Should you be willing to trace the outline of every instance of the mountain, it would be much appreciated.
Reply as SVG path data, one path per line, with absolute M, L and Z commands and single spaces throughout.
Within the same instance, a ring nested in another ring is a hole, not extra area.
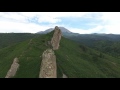
M 42 34 L 46 34 L 54 30 L 52 29 L 54 28 L 50 28 L 44 31 L 36 32 Z
M 63 27 L 59 27 L 63 34 L 64 33 L 73 33 L 67 29 Z M 39 33 L 44 33 L 45 34 L 50 32 L 54 30 L 54 28 L 50 28 L 44 31 L 36 32 Z
M 63 27 L 59 27 L 62 32 L 63 35 L 66 36 L 75 36 L 80 35 L 78 33 L 74 33 Z M 50 28 L 44 31 L 37 32 L 37 34 L 46 34 L 54 30 L 54 28 Z
M 120 76 L 120 60 L 117 58 L 88 47 L 82 44 L 76 42 L 65 37 L 61 35 L 61 31 L 57 26 L 54 30 L 49 33 L 41 35 L 39 33 L 37 37 L 34 37 L 21 42 L 16 43 L 10 46 L 5 47 L 0 49 L 0 77 L 3 78 L 10 75 L 12 70 L 17 72 L 12 74 L 13 76 L 14 74 L 13 78 L 42 78 L 46 76 L 47 79 L 48 75 L 50 78 L 51 73 L 55 75 L 54 77 L 61 78 L 65 77 L 70 78 L 119 78 Z M 55 47 L 54 49 L 52 48 Z M 55 74 L 56 71 L 56 76 Z

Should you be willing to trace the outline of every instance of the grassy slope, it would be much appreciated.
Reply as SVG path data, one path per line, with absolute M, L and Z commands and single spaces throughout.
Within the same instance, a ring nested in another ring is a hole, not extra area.
M 33 38 L 38 36 L 38 34 L 24 33 L 0 33 L 0 49 L 14 44 L 20 42 L 25 41 L 25 40 Z
M 120 77 L 120 61 L 115 58 L 104 54 L 94 50 L 78 44 L 73 42 L 73 41 L 67 39 L 62 37 L 61 44 L 60 42 L 60 47 L 58 51 L 56 51 L 57 60 L 57 64 L 58 62 L 60 69 L 61 67 L 61 72 L 66 74 L 67 76 L 71 78 L 74 77 L 74 78 L 81 77 L 79 78 L 83 77 L 87 78 L 88 77 L 97 77 L 95 78 L 100 77 Z
M 50 41 L 50 37 L 52 37 L 52 33 L 50 33 L 46 35 L 42 35 L 36 38 L 34 38 L 31 40 L 33 41 L 29 40 L 25 41 L 9 47 L 5 48 L 0 50 L 0 77 L 4 78 L 12 63 L 14 58 L 17 57 L 19 58 L 19 62 L 20 66 L 15 76 L 15 78 L 34 78 L 38 77 L 40 69 L 40 65 L 42 58 L 40 57 L 45 49 L 48 48 L 45 44 L 49 39 Z M 30 41 L 32 42 L 30 44 Z
M 120 77 L 120 61 L 115 58 L 108 55 L 103 54 L 99 52 L 89 48 L 82 45 L 80 45 L 70 40 L 63 37 L 62 37 L 59 50 L 55 51 L 55 52 L 57 59 L 57 73 L 58 77 L 62 77 L 62 73 L 66 74 L 69 78 L 74 77 L 74 78 L 83 77 Z M 6 74 L 10 67 L 12 63 L 14 58 L 17 57 L 19 58 L 19 62 L 20 66 L 15 77 L 16 78 L 38 78 L 40 69 L 41 61 L 42 60 L 41 56 L 43 52 L 46 48 L 49 48 L 44 44 L 49 40 L 50 40 L 53 34 L 53 32 L 50 33 L 46 35 L 42 35 L 39 37 L 31 39 L 33 40 L 28 40 L 17 44 L 9 47 L 4 48 L 0 50 L 0 77 L 5 77 Z
M 68 38 L 77 42 L 79 42 L 89 47 L 100 51 L 104 53 L 106 53 L 120 59 L 120 35 L 108 34 L 102 34 L 104 35 L 100 34 L 81 34 L 77 36 L 65 36 Z

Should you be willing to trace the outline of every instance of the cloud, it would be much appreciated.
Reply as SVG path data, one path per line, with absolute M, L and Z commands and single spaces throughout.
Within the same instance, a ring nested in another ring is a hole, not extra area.
M 99 13 L 92 13 L 86 14 L 84 18 L 90 18 L 102 21 L 100 22 L 89 22 L 89 21 L 88 19 L 89 24 L 88 22 L 86 26 L 90 26 L 88 25 L 93 26 L 95 27 L 86 29 L 76 28 L 72 28 L 70 29 L 74 32 L 83 33 L 103 33 L 110 34 L 111 33 L 116 34 L 120 34 L 120 12 L 103 12 Z
M 46 29 L 55 27 L 56 25 L 58 26 L 62 26 L 68 29 L 73 32 L 80 33 L 111 33 L 120 34 L 120 12 L 0 12 L 0 32 L 26 32 L 37 33 L 35 32 L 46 30 Z
M 21 33 L 20 32 L 24 33 L 22 32 L 31 33 L 35 33 L 39 31 L 43 31 L 47 29 L 53 27 L 58 26 L 60 25 L 54 24 L 44 25 L 40 25 L 35 23 L 23 22 L 19 22 L 8 20 L 0 20 L 0 33 L 3 32 L 7 33 L 6 32 L 8 33 L 11 32 L 19 33 L 17 32 Z M 60 26 L 64 26 L 66 25 L 62 25 Z
M 102 14 L 102 15 L 100 19 L 101 19 L 103 23 L 104 31 L 105 33 L 109 33 L 120 34 L 120 12 L 105 12 L 103 13 Z
M 55 13 L 57 12 L 0 12 L 0 32 L 29 32 L 34 33 L 40 31 L 42 31 L 49 28 L 56 26 L 56 25 L 60 26 L 64 26 L 66 25 L 58 24 L 56 23 L 63 21 L 59 18 L 64 17 L 75 17 L 73 16 L 79 17 L 84 15 L 86 13 L 77 13 L 79 14 L 70 12 L 63 13 L 59 12 Z M 41 23 L 46 22 L 50 24 L 48 25 L 44 25 Z M 34 18 L 35 20 L 32 19 Z M 32 22 L 35 21 L 37 22 Z
M 0 20 L 9 20 L 14 21 L 18 22 L 16 21 L 21 22 L 27 22 L 27 17 L 23 16 L 19 13 L 15 12 L 2 12 L 4 13 L 0 12 Z
M 101 30 L 105 27 L 101 26 L 99 26 L 99 25 L 95 27 L 90 29 L 84 30 L 86 29 L 81 29 L 77 28 L 67 27 L 68 29 L 75 33 L 86 34 L 98 32 L 100 32 L 100 30 Z
M 18 22 L 4 21 L 0 21 L 0 32 L 26 32 L 37 33 L 35 32 L 40 31 L 50 28 L 49 26 L 44 26 L 38 25 L 34 23 L 26 23 Z
M 87 12 L 81 12 L 83 13 L 79 12 L 73 12 L 75 13 L 71 12 L 36 12 L 32 13 L 30 12 L 22 13 L 21 11 L 21 15 L 25 16 L 29 18 L 37 17 L 35 18 L 37 18 L 39 23 L 46 22 L 51 23 L 55 23 L 63 21 L 59 18 L 66 17 L 80 17 L 84 16 Z

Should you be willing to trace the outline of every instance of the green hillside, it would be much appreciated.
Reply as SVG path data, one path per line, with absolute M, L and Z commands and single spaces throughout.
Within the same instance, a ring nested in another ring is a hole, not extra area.
M 100 51 L 108 54 L 113 56 L 117 58 L 120 58 L 120 42 L 119 41 L 117 42 L 108 41 L 100 40 L 102 41 L 98 41 L 96 42 L 94 47 L 93 48 Z
M 59 68 L 60 67 L 62 72 L 66 74 L 66 75 L 71 78 L 73 77 L 77 77 L 76 78 L 78 77 L 83 78 L 81 77 L 87 78 L 91 77 L 95 78 L 96 76 L 96 78 L 101 77 L 120 77 L 120 60 L 117 59 L 113 57 L 94 50 L 84 46 L 80 44 L 74 43 L 74 42 L 64 38 L 63 36 L 62 39 L 60 46 L 60 48 L 57 52 L 56 50 L 57 62 L 59 64 Z
M 120 77 L 120 60 L 116 58 L 100 52 L 89 48 L 83 45 L 70 40 L 66 38 L 62 37 L 60 43 L 60 45 L 59 50 L 56 50 L 55 53 L 57 60 L 57 76 L 58 78 L 62 77 L 63 72 L 69 78 L 92 78 L 90 77 L 96 78 L 100 78 L 105 77 L 103 78 L 116 77 Z M 0 49 L 0 77 L 3 78 L 5 77 L 15 57 L 18 57 L 20 66 L 14 78 L 38 78 L 39 76 L 41 62 L 42 58 L 41 56 L 44 50 L 48 48 L 49 46 L 46 45 L 47 41 L 48 41 L 52 38 L 53 34 L 53 32 L 43 35 L 41 35 L 38 37 L 27 40 L 26 41 L 17 43 L 11 46 L 10 46 Z
M 40 35 L 39 37 L 35 38 L 22 42 L 16 44 L 12 46 L 4 48 L 0 50 L 0 77 L 5 77 L 6 74 L 10 67 L 12 63 L 14 58 L 17 57 L 18 57 L 20 66 L 19 71 L 18 69 L 16 76 L 14 77 L 23 78 L 21 77 L 25 78 L 29 77 L 33 78 L 38 77 L 40 66 L 41 59 L 40 55 L 41 56 L 43 52 L 47 47 L 45 44 L 46 41 L 50 39 L 51 36 L 52 38 L 51 33 L 50 33 L 46 35 Z
M 24 33 L 0 33 L 0 49 L 14 44 L 20 42 L 21 42 L 25 40 L 30 39 L 34 37 L 38 36 L 38 34 Z
M 73 35 L 69 36 L 64 36 L 67 37 L 69 39 L 70 39 L 85 45 L 96 50 L 98 50 L 102 52 L 113 56 L 117 58 L 120 58 L 120 35 L 114 34 L 81 34 L 77 36 L 71 36 Z

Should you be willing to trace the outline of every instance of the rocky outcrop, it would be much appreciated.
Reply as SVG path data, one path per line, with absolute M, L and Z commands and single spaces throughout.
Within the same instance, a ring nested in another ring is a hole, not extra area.
M 63 78 L 69 78 L 64 74 L 63 74 Z
M 18 68 L 19 68 L 19 66 L 18 62 L 19 62 L 18 58 L 15 58 L 11 66 L 11 67 L 7 73 L 7 74 L 5 78 L 10 78 L 14 77 L 16 73 Z
M 39 78 L 57 78 L 57 74 L 56 71 L 57 73 L 56 69 L 57 71 L 56 60 L 56 56 L 54 55 L 54 51 L 52 49 L 48 49 L 44 51 L 42 55 L 42 61 L 40 71 Z
M 57 25 L 54 30 L 54 32 L 53 36 L 51 40 L 51 44 L 54 51 L 55 50 L 59 49 L 59 44 L 61 39 L 61 35 L 62 35 L 61 31 L 58 27 Z
M 50 42 L 49 40 L 46 45 L 47 47 L 48 45 L 50 49 L 45 50 L 42 55 L 42 61 L 40 71 L 39 78 L 57 78 L 57 73 L 56 69 L 57 71 L 56 60 L 56 56 L 54 54 L 54 50 L 58 50 L 59 49 L 59 45 L 61 38 L 61 34 L 62 36 L 61 30 L 56 26 L 54 30 L 54 33 L 52 38 Z

